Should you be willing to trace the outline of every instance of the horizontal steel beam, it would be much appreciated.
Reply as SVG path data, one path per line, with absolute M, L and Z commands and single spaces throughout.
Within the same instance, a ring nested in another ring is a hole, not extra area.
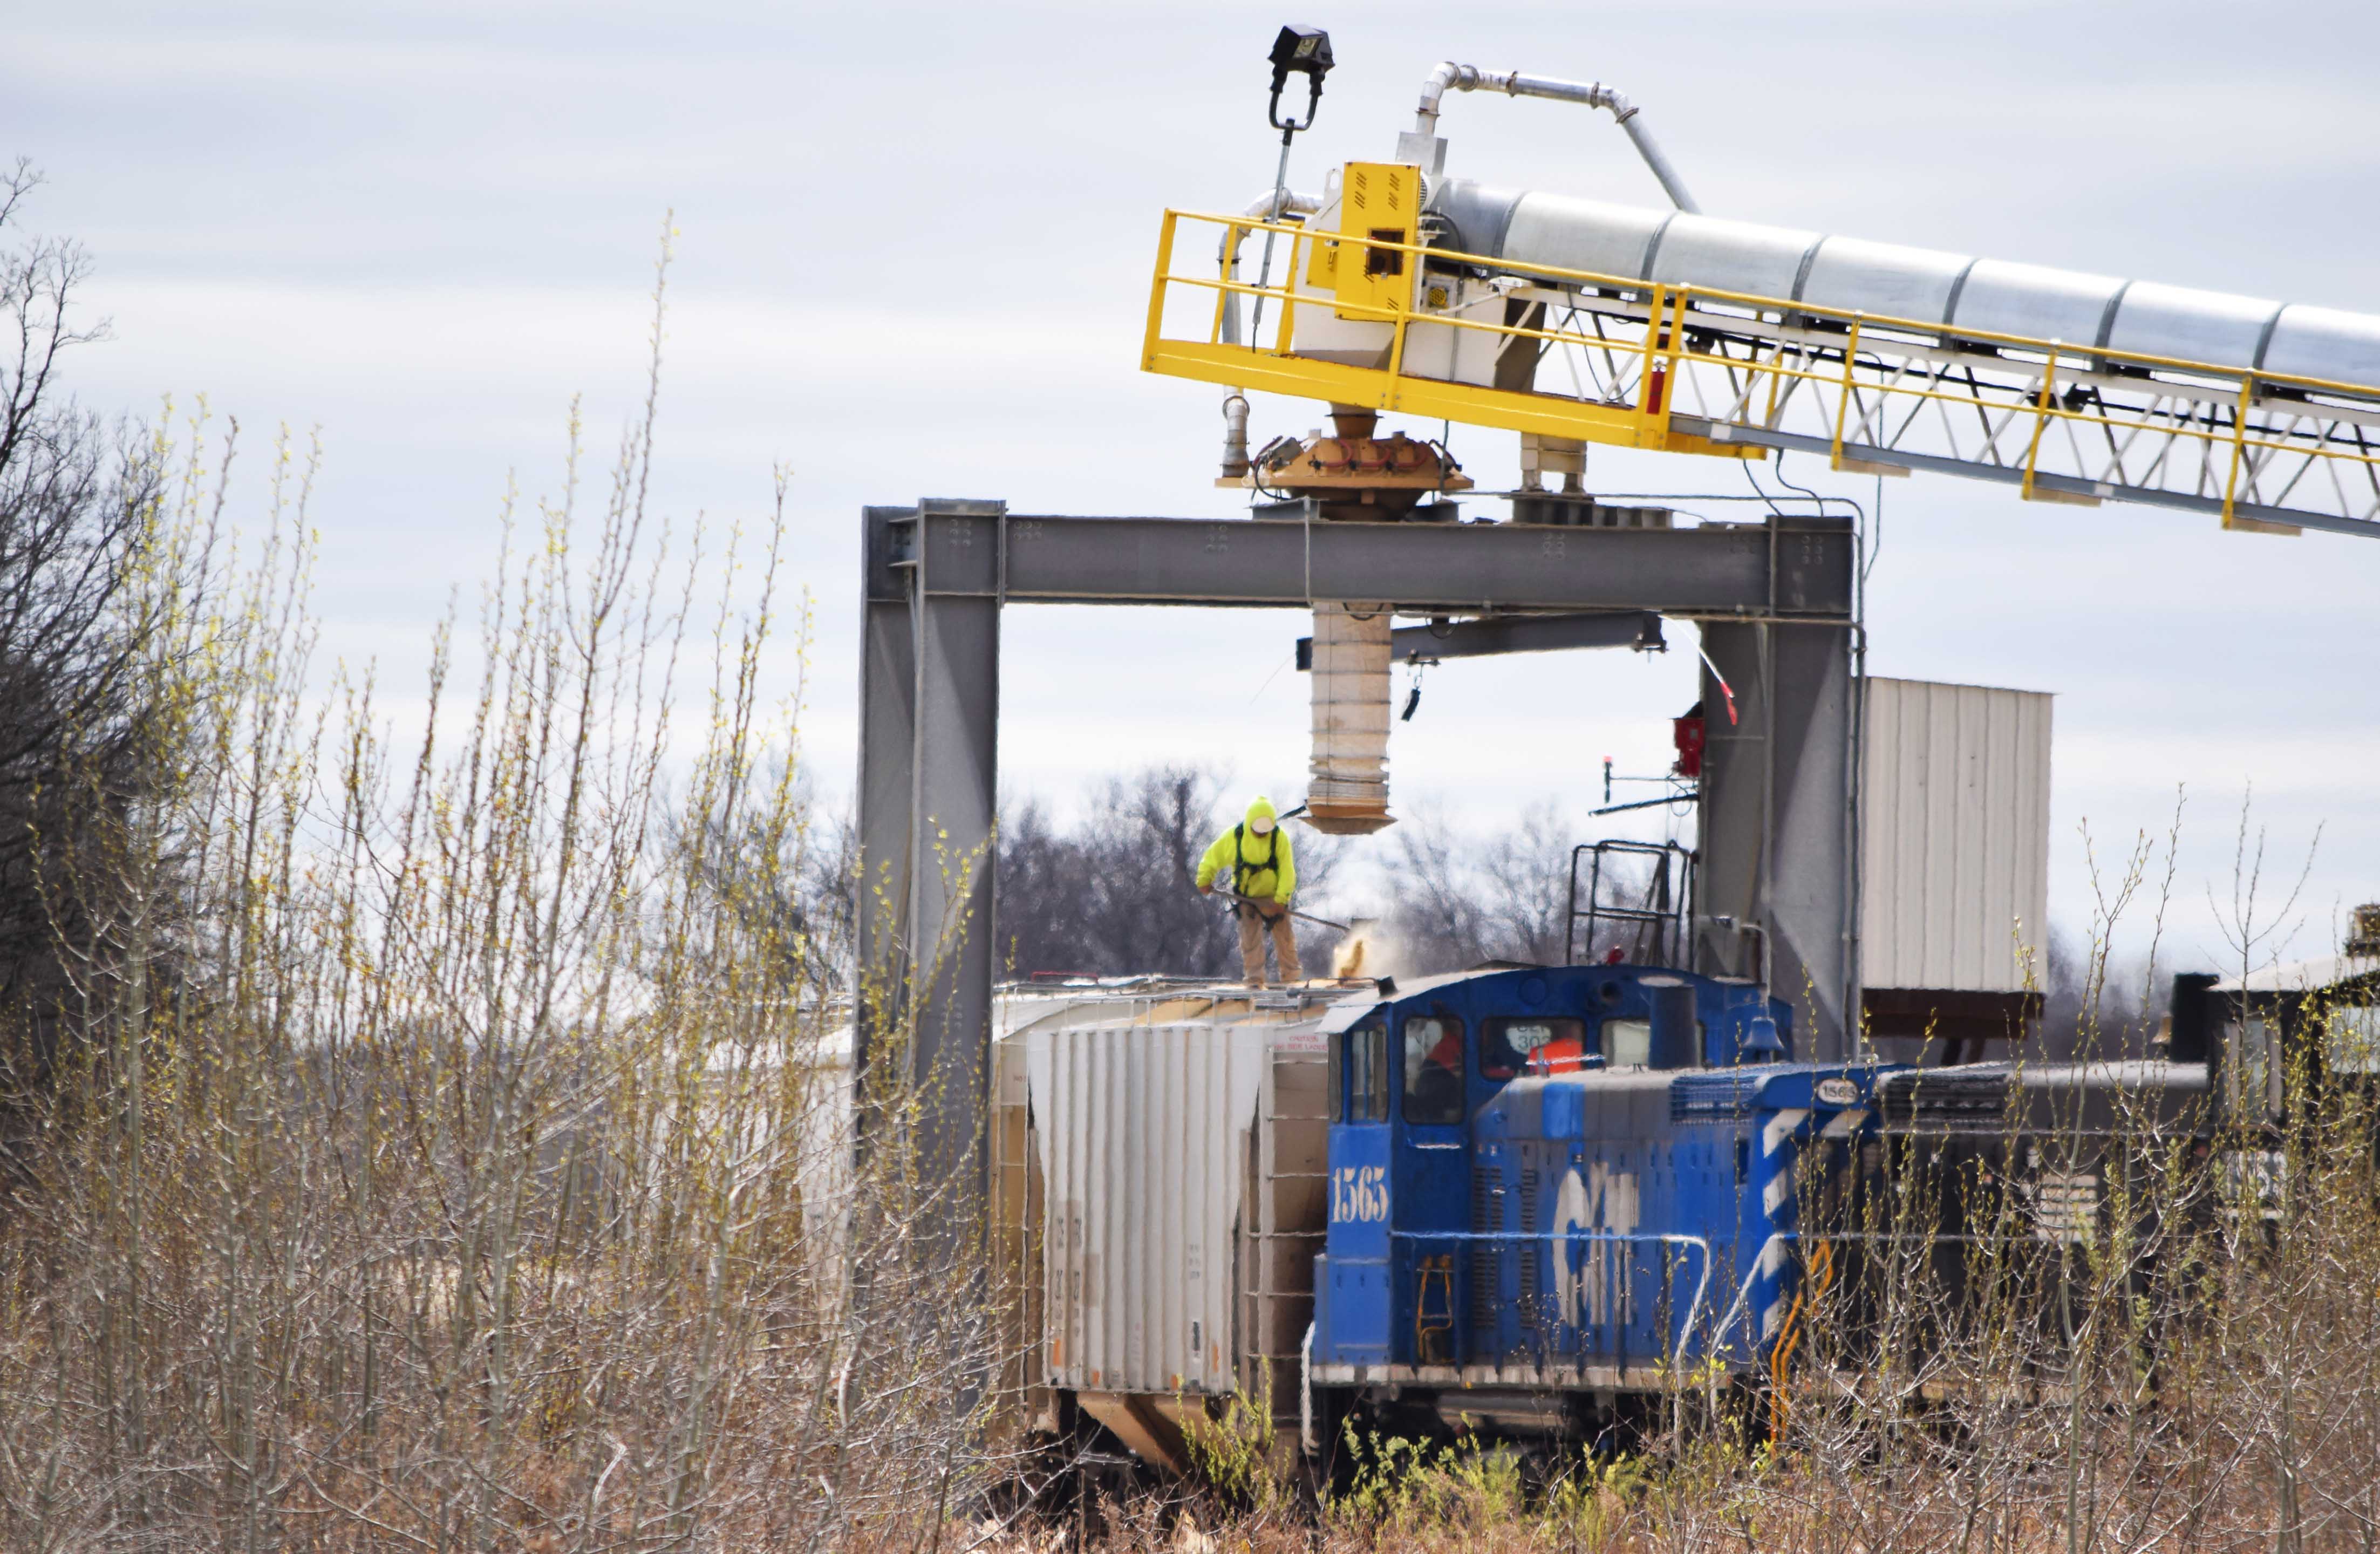
M 903 598 L 903 574 L 922 568 L 929 594 L 975 594 L 1012 602 L 1305 607 L 1316 600 L 1380 601 L 1413 613 L 1464 613 L 1500 611 L 1647 611 L 1683 617 L 1847 621 L 1852 608 L 1852 537 L 1847 521 L 1823 517 L 1670 529 L 1613 529 L 1519 525 L 965 515 L 930 511 L 892 519 L 884 552 L 869 557 L 868 598 Z
M 1398 662 L 1427 661 L 1593 648 L 1626 648 L 1641 651 L 1667 650 L 1658 613 L 1631 611 L 1477 619 L 1397 628 L 1391 632 L 1392 656 Z M 1296 644 L 1296 667 L 1301 673 L 1311 669 L 1312 637 L 1301 637 Z

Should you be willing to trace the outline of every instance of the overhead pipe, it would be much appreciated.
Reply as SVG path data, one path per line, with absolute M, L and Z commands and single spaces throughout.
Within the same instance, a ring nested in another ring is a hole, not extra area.
M 1293 190 L 1272 189 L 1250 201 L 1242 214 L 1277 224 L 1286 215 L 1312 216 L 1322 209 L 1324 201 L 1320 196 Z M 1240 281 L 1238 240 L 1244 241 L 1248 233 L 1227 225 L 1218 240 L 1218 264 L 1228 281 Z M 1228 297 L 1220 338 L 1223 344 L 1240 345 L 1239 297 L 1234 294 Z
M 1237 479 L 1246 475 L 1250 467 L 1247 431 L 1250 406 L 1244 395 L 1234 391 L 1223 402 L 1222 412 L 1226 426 L 1220 472 L 1224 479 Z
M 1323 200 L 1319 196 L 1293 190 L 1269 191 L 1251 201 L 1243 212 L 1246 217 L 1260 217 L 1276 221 L 1283 214 L 1311 215 L 1322 210 Z M 1275 199 L 1279 199 L 1279 208 L 1275 209 Z
M 1323 208 L 1324 200 L 1320 196 L 1293 190 L 1276 190 L 1268 192 L 1250 201 L 1242 213 L 1245 217 L 1276 223 L 1287 215 L 1312 216 Z M 1233 249 L 1233 239 L 1245 240 L 1247 231 L 1227 227 L 1219 238 L 1218 263 L 1235 264 L 1237 256 Z
M 1642 120 L 1640 109 L 1617 90 L 1600 83 L 1580 83 L 1511 72 L 1484 71 L 1471 66 L 1447 62 L 1438 65 L 1425 80 L 1417 111 L 1416 129 L 1425 139 L 1435 135 L 1442 95 L 1448 91 L 1500 91 L 1508 94 L 1578 103 L 1610 111 L 1627 133 L 1650 170 L 1677 208 L 1690 214 L 1701 214 L 1699 207 Z

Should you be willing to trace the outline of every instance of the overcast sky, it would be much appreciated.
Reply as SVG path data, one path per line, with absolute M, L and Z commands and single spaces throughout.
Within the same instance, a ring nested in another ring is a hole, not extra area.
M 1002 497 L 1019 511 L 1232 515 L 1211 482 L 1219 393 L 1135 370 L 1148 267 L 1161 210 L 1237 208 L 1270 184 L 1263 51 L 1284 18 L 1330 27 L 1340 63 L 1292 180 L 1313 188 L 1332 162 L 1389 154 L 1436 59 L 1615 82 L 1635 98 L 1711 213 L 2295 300 L 2380 311 L 2380 96 L 2371 86 L 2380 6 L 2222 3 L 1348 6 L 1288 15 L 1272 6 L 502 4 L 139 6 L 90 0 L 13 18 L 0 61 L 0 146 L 46 171 L 29 225 L 85 242 L 98 267 L 85 299 L 115 330 L 73 368 L 86 403 L 136 413 L 198 392 L 252 428 L 320 426 L 329 459 L 316 503 L 328 651 L 379 662 L 383 686 L 418 684 L 431 625 L 488 570 L 508 471 L 531 494 L 555 487 L 570 396 L 600 433 L 620 426 L 639 390 L 652 256 L 665 210 L 678 227 L 662 434 L 662 504 L 679 516 L 757 517 L 780 461 L 795 469 L 795 565 L 818 600 L 808 755 L 828 789 L 847 789 L 853 762 L 855 538 L 859 505 L 933 495 Z M 2031 506 L 2004 489 L 1925 477 L 1889 483 L 1871 599 L 1872 672 L 2057 692 L 2052 914 L 2080 927 L 2090 916 L 2080 824 L 2111 843 L 2168 825 L 2178 783 L 2190 793 L 2176 930 L 2184 958 L 2217 959 L 2206 889 L 2227 895 L 2242 792 L 2290 871 L 2323 826 L 2301 954 L 2326 950 L 2338 909 L 2379 895 L 2380 543 L 2223 535 L 2212 518 L 2143 508 Z M 1002 762 L 1009 783 L 1067 800 L 1095 773 L 1164 759 L 1228 761 L 1244 791 L 1302 792 L 1306 717 L 1293 614 L 1016 609 L 1006 628 Z M 1392 748 L 1395 801 L 1485 826 L 1549 796 L 1584 820 L 1605 754 L 1639 771 L 1667 764 L 1667 718 L 1694 698 L 1693 631 L 1678 625 L 1667 658 L 1578 653 L 1442 667 Z M 1449 103 L 1450 173 L 1649 204 L 1661 197 L 1606 115 L 1473 95 Z M 1678 456 L 1597 453 L 1598 490 L 1704 491 L 1734 470 Z M 1485 491 L 1514 483 L 1512 438 L 1457 429 L 1455 449 Z M 1318 407 L 1259 398 L 1257 439 L 1317 424 Z M 1867 496 L 1799 459 L 1797 477 Z

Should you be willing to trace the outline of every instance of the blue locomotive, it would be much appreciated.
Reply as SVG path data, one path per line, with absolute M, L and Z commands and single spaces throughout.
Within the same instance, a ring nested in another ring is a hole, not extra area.
M 1795 1062 L 1791 1009 L 1754 984 L 1652 965 L 1609 965 L 1512 969 L 1428 979 L 1336 1008 L 1326 1020 L 1330 1105 L 1325 1250 L 1316 1258 L 1314 1323 L 1305 1384 L 1328 1405 L 1387 1402 L 1435 1410 L 1444 1423 L 1558 1428 L 1590 1399 L 1666 1391 L 1764 1364 L 1788 1314 L 1798 1261 L 1789 1247 L 1802 1203 L 1852 1169 L 1857 1143 L 1873 1132 L 1880 1066 Z
M 2058 1292 L 2067 1257 L 2092 1241 L 2140 1153 L 2194 1139 L 2192 1160 L 2216 1159 L 2221 1013 L 2178 998 L 2171 1053 L 2141 1061 L 1923 1066 L 1795 1061 L 1795 1011 L 1755 983 L 1649 964 L 1501 966 L 1402 983 L 1316 985 L 1269 993 L 1193 978 L 1141 977 L 1013 989 L 1002 1002 L 994 1066 L 995 1184 L 1017 1286 L 1015 1405 L 1028 1433 L 1115 1445 L 1168 1472 L 1189 1463 L 1186 1417 L 1236 1393 L 1262 1398 L 1315 1449 L 1339 1440 L 1338 1420 L 1519 1436 L 1597 1433 L 1665 1399 L 1810 1363 L 1855 1376 L 1882 1358 L 1879 1343 L 1930 1344 L 1932 1329 L 1875 1321 L 1887 1285 L 1919 1268 L 1944 1320 L 1998 1309 L 2016 1278 Z

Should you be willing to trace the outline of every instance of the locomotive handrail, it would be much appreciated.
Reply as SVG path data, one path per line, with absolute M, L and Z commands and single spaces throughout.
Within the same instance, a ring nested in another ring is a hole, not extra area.
M 1302 1456 L 1312 1457 L 1317 1450 L 1313 1430 L 1311 1366 L 1317 1323 L 1309 1319 L 1301 1343 L 1299 1378 L 1300 1398 L 1300 1443 Z
M 1570 854 L 1563 965 L 1575 965 L 1575 940 L 1579 917 L 1588 919 L 1587 948 L 1592 954 L 1596 924 L 1603 919 L 1637 924 L 1641 949 L 1645 928 L 1654 929 L 1654 953 L 1660 958 L 1652 965 L 1672 965 L 1690 951 L 1694 853 L 1672 841 L 1657 844 L 1620 838 L 1605 838 L 1574 845 Z M 1681 856 L 1685 861 L 1681 890 L 1670 908 L 1603 906 L 1600 895 L 1603 855 L 1607 852 L 1657 857 L 1654 875 L 1646 883 L 1646 901 L 1667 894 L 1670 858 Z M 1585 910 L 1579 908 L 1577 868 L 1580 855 L 1591 852 L 1596 856 Z
M 1746 1306 L 1752 1283 L 1758 1277 L 1771 1249 L 1789 1240 L 1800 1240 L 1799 1232 L 1778 1232 L 1772 1233 L 1763 1244 L 1757 1255 L 1754 1257 L 1730 1306 L 1714 1330 L 1714 1357 L 1722 1354 L 1729 1343 L 1732 1324 Z
M 1686 1343 L 1691 1340 L 1712 1272 L 1714 1257 L 1710 1243 L 1706 1237 L 1673 1232 L 1595 1232 L 1574 1227 L 1567 1231 L 1533 1232 L 1389 1231 L 1390 1240 L 1486 1242 L 1500 1244 L 1560 1239 L 1572 1242 L 1597 1241 L 1634 1243 L 1646 1242 L 1674 1244 L 1695 1248 L 1702 1253 L 1701 1271 L 1670 1362 L 1672 1368 L 1682 1371 Z

